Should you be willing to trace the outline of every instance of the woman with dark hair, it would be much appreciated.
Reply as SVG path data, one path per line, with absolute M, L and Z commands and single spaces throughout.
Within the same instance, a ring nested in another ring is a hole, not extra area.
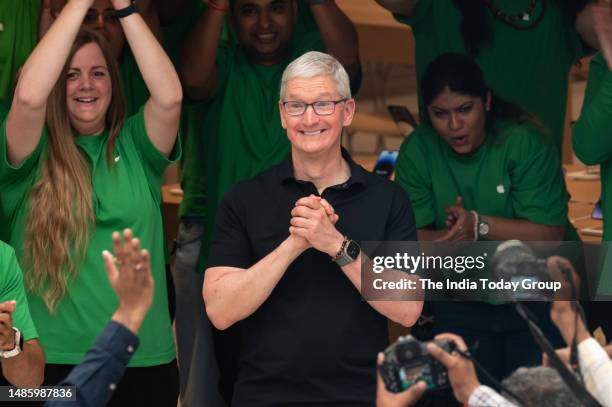
M 597 43 L 593 33 L 588 10 L 584 8 L 588 0 L 376 0 L 379 4 L 391 10 L 399 21 L 410 26 L 415 39 L 415 56 L 417 79 L 419 84 L 427 66 L 441 53 L 455 52 L 473 56 L 481 67 L 490 88 L 503 98 L 523 107 L 543 124 L 550 133 L 560 156 L 563 142 L 569 70 L 589 50 L 587 46 L 596 47 Z M 419 89 L 421 116 L 425 118 L 421 89 Z
M 427 114 L 426 119 L 402 145 L 397 162 L 396 181 L 409 193 L 416 219 L 419 240 L 434 241 L 508 240 L 543 241 L 580 240 L 567 218 L 569 196 L 566 190 L 560 163 L 552 147 L 541 133 L 539 127 L 523 110 L 496 97 L 486 84 L 481 70 L 471 58 L 460 54 L 443 54 L 434 60 L 423 75 L 421 87 Z M 453 332 L 463 336 L 469 344 L 479 341 L 475 355 L 495 377 L 502 378 L 518 367 L 540 364 L 542 353 L 532 340 L 525 324 L 510 305 L 479 302 L 431 302 L 434 319 L 434 333 Z M 548 320 L 548 307 L 535 305 L 532 309 L 543 321 Z M 547 322 L 542 326 L 545 332 L 556 332 L 551 323 Z M 557 332 L 553 338 L 556 344 L 563 343 Z
M 141 239 L 142 245 L 151 252 L 155 290 L 153 307 L 141 330 L 141 346 L 135 354 L 128 370 L 114 400 L 119 404 L 176 405 L 178 379 L 175 361 L 175 351 L 168 311 L 164 273 L 163 238 L 160 205 L 162 176 L 166 167 L 181 152 L 175 146 L 182 100 L 181 86 L 172 64 L 129 0 L 112 0 L 114 9 L 152 96 L 137 114 L 126 119 L 117 63 L 105 38 L 97 33 L 78 30 L 94 0 L 70 0 L 26 62 L 21 73 L 9 113 L 0 131 L 0 203 L 3 213 L 2 228 L 9 231 L 10 239 L 23 266 L 31 310 L 47 360 L 46 384 L 55 384 L 79 362 L 116 307 L 117 298 L 109 285 L 99 258 L 102 251 L 112 246 L 111 231 L 132 228 Z

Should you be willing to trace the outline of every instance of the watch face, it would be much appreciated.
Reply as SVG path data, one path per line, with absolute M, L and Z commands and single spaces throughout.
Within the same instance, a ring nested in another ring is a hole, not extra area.
M 352 258 L 352 259 L 356 259 L 359 255 L 361 250 L 359 245 L 355 242 L 351 240 L 351 242 L 350 240 L 346 249 L 346 254 Z
M 489 232 L 489 224 L 485 222 L 481 222 L 479 226 L 479 235 L 484 236 L 488 234 Z

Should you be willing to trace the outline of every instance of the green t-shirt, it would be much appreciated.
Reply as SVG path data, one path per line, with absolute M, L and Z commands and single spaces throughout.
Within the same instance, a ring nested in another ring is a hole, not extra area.
M 13 248 L 0 241 L 0 303 L 12 300 L 16 300 L 16 308 L 12 315 L 13 326 L 20 330 L 25 341 L 37 338 L 38 334 L 35 327 L 30 314 L 24 286 L 22 272 L 17 261 Z
M 545 15 L 536 27 L 528 30 L 517 30 L 500 21 L 487 12 L 489 25 L 492 32 L 492 44 L 483 46 L 476 59 L 484 73 L 486 82 L 500 97 L 520 105 L 534 115 L 548 129 L 560 154 L 562 150 L 569 69 L 585 51 L 571 19 L 561 6 L 562 1 L 538 1 L 532 19 L 540 15 L 542 6 L 546 3 Z M 416 42 L 415 54 L 417 78 L 419 82 L 429 63 L 439 55 L 448 52 L 467 53 L 460 31 L 461 14 L 451 0 L 418 0 L 413 17 L 408 19 L 398 16 L 398 20 L 411 26 Z M 496 0 L 495 5 L 506 13 L 514 14 L 523 11 L 531 0 Z M 426 111 L 421 108 L 422 114 Z
M 197 271 L 203 272 L 215 219 L 216 209 L 225 192 L 236 182 L 250 178 L 283 160 L 289 152 L 289 144 L 285 131 L 281 126 L 278 105 L 281 76 L 287 64 L 307 51 L 324 49 L 319 33 L 310 32 L 294 43 L 292 55 L 280 64 L 267 67 L 250 64 L 236 43 L 227 41 L 219 46 L 217 56 L 218 85 L 210 102 L 195 107 L 203 116 L 195 126 L 191 135 L 184 140 L 186 153 L 183 161 L 182 182 L 184 197 L 180 210 L 180 216 L 205 216 L 206 232 Z
M 552 147 L 545 143 L 541 134 L 531 125 L 508 122 L 500 125 L 494 133 L 488 134 L 483 145 L 470 157 L 459 156 L 432 128 L 425 124 L 420 125 L 403 143 L 397 160 L 396 181 L 409 193 L 415 215 L 417 229 L 433 224 L 436 230 L 444 229 L 447 216 L 445 208 L 454 204 L 456 197 L 462 196 L 465 210 L 474 210 L 483 215 L 513 219 L 525 219 L 537 224 L 553 226 L 567 226 L 566 240 L 580 240 L 568 220 L 568 196 L 560 163 Z
M 81 150 L 89 159 L 92 171 L 93 197 L 96 224 L 89 237 L 89 246 L 82 264 L 78 267 L 78 276 L 69 281 L 67 293 L 54 313 L 50 314 L 40 296 L 28 292 L 31 313 L 40 334 L 40 339 L 48 363 L 78 364 L 110 318 L 117 306 L 117 298 L 108 280 L 101 256 L 102 250 L 112 250 L 111 233 L 129 227 L 141 241 L 142 247 L 150 251 L 155 290 L 153 304 L 139 332 L 140 345 L 129 366 L 149 366 L 167 363 L 175 358 L 175 350 L 168 309 L 164 264 L 164 248 L 160 207 L 162 178 L 165 168 L 181 154 L 179 142 L 169 160 L 161 154 L 151 142 L 146 132 L 142 108 L 139 113 L 126 121 L 116 142 L 113 163 L 109 166 L 106 159 L 107 135 L 78 137 L 76 141 Z M 0 203 L 8 217 L 2 220 L 2 227 L 10 231 L 10 242 L 21 259 L 30 190 L 39 177 L 48 146 L 46 129 L 39 144 L 33 153 L 16 169 L 7 162 L 6 133 L 4 125 L 0 134 Z
M 13 87 L 17 72 L 25 62 L 37 43 L 38 24 L 41 0 L 0 0 L 0 23 L 3 27 L 0 31 L 0 101 L 10 106 L 13 94 Z
M 590 165 L 601 164 L 602 207 L 604 220 L 603 240 L 608 241 L 612 240 L 612 177 L 612 73 L 608 68 L 607 64 L 602 55 L 598 54 L 591 61 L 589 75 L 582 110 L 579 118 L 575 124 L 572 131 L 574 151 L 579 159 Z
M 587 164 L 592 165 L 599 164 L 601 172 L 601 199 L 603 215 L 603 242 L 609 242 L 612 238 L 612 169 L 612 75 L 602 54 L 598 54 L 591 61 L 586 91 L 581 113 L 572 130 L 574 151 L 578 157 Z M 612 295 L 612 251 L 604 246 L 604 251 L 608 252 L 605 258 L 602 277 L 599 283 L 599 292 Z

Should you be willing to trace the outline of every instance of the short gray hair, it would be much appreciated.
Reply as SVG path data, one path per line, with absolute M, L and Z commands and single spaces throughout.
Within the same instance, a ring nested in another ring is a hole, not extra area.
M 581 405 L 559 375 L 557 371 L 551 368 L 542 366 L 527 368 L 523 367 L 518 369 L 514 372 L 502 382 L 507 389 L 522 399 L 526 407 L 544 406 L 557 407 L 571 407 Z M 504 397 L 513 400 L 510 395 L 504 393 Z
M 336 84 L 337 90 L 341 98 L 350 100 L 351 96 L 350 83 L 348 75 L 342 64 L 331 55 L 315 51 L 311 51 L 304 54 L 289 64 L 284 71 L 281 79 L 280 98 L 282 101 L 284 98 L 288 81 L 294 78 L 310 78 L 318 76 L 330 76 Z

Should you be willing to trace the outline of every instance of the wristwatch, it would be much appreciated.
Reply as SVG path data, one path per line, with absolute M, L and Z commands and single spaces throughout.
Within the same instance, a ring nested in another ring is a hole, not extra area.
M 20 331 L 17 328 L 13 327 L 12 328 L 15 332 L 15 345 L 13 349 L 9 350 L 0 350 L 0 358 L 10 358 L 16 356 L 21 353 L 21 352 L 23 348 L 23 338 Z
M 477 228 L 478 234 L 478 238 L 485 237 L 488 235 L 490 229 L 489 224 L 483 217 L 479 216 L 478 219 L 478 230 Z
M 351 263 L 357 259 L 361 251 L 360 246 L 354 241 L 345 236 L 341 247 L 337 254 L 331 259 L 335 262 L 341 267 Z

